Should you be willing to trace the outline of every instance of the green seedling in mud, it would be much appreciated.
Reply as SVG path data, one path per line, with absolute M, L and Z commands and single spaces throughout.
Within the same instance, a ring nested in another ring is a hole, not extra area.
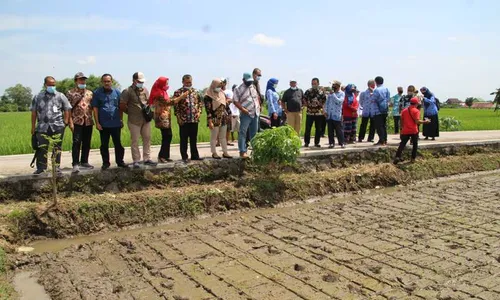
M 257 134 L 251 141 L 252 149 L 252 159 L 255 164 L 260 165 L 278 164 L 279 165 L 291 165 L 295 164 L 300 154 L 301 143 L 300 139 L 291 126 L 284 126 L 265 130 Z
M 62 142 L 62 134 L 57 134 L 52 136 L 45 135 L 41 135 L 48 141 L 48 145 L 42 145 L 39 147 L 47 147 L 47 151 L 45 155 L 49 163 L 51 179 L 50 183 L 52 188 L 52 202 L 51 206 L 47 210 L 47 211 L 53 208 L 57 208 L 58 200 L 57 196 L 58 192 L 57 181 L 59 173 L 58 171 L 59 165 L 57 162 L 57 156 L 61 154 L 61 149 L 56 145 L 60 145 Z M 49 161 L 49 153 L 51 153 Z

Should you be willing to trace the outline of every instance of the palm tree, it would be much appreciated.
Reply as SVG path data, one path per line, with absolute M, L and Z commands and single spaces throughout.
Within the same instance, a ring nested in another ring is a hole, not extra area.
M 496 104 L 494 112 L 495 111 L 500 110 L 500 88 L 499 88 L 495 91 L 497 92 L 493 92 L 489 95 L 496 95 L 494 101 L 493 99 L 493 103 L 495 103 Z

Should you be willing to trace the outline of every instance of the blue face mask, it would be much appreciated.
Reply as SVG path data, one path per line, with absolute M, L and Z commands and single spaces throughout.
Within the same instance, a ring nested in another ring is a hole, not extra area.
M 144 87 L 142 86 L 145 84 L 141 83 L 136 83 L 136 87 L 140 89 Z
M 81 89 L 85 89 L 86 88 L 86 84 L 78 84 L 78 88 Z
M 47 86 L 46 89 L 47 92 L 53 94 L 55 93 L 56 89 L 56 87 L 54 86 Z

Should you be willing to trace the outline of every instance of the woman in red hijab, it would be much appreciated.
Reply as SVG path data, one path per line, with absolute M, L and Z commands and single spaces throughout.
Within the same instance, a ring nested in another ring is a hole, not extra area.
M 171 111 L 172 103 L 168 94 L 167 91 L 169 87 L 168 84 L 169 79 L 165 77 L 159 77 L 155 82 L 150 93 L 149 104 L 154 106 L 154 114 L 155 126 L 160 129 L 162 137 L 162 142 L 160 151 L 158 157 L 158 162 L 161 163 L 171 162 L 170 155 L 170 145 L 172 140 L 171 117 Z

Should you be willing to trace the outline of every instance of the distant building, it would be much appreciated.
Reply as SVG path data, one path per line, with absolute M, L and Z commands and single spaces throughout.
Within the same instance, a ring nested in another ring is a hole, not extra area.
M 476 109 L 493 109 L 495 106 L 496 105 L 492 102 L 476 102 L 472 104 L 471 108 Z
M 449 98 L 446 102 L 446 104 L 451 105 L 461 105 L 465 103 L 457 98 Z

